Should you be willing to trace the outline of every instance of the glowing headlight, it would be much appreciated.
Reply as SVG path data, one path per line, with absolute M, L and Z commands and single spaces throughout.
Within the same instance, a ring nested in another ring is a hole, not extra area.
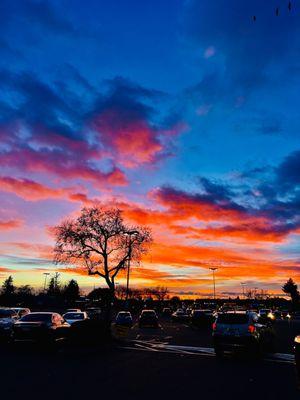
M 270 312 L 269 314 L 268 312 L 268 316 L 267 314 L 268 318 L 269 318 L 273 320 L 274 318 L 275 320 L 275 318 L 274 314 Z

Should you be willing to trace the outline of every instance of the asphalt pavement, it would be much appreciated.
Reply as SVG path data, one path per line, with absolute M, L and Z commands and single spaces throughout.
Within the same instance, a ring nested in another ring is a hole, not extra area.
M 52 353 L 40 351 L 34 347 L 10 348 L 2 347 L 0 369 L 2 398 L 13 398 L 28 397 L 81 399 L 91 397 L 117 399 L 159 399 L 200 398 L 212 400 L 222 399 L 282 399 L 295 400 L 300 398 L 292 354 L 292 336 L 297 332 L 299 324 L 289 326 L 283 321 L 276 322 L 275 328 L 278 333 L 278 351 L 283 357 L 266 357 L 260 360 L 255 360 L 245 357 L 229 356 L 220 361 L 215 357 L 212 350 L 211 335 L 209 330 L 193 329 L 187 323 L 173 323 L 168 320 L 161 320 L 161 326 L 157 329 L 139 329 L 136 324 L 131 331 L 129 339 L 110 346 L 62 347 Z

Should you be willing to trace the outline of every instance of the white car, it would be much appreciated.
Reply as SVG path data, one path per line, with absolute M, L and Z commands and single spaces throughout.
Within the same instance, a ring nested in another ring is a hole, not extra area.
M 12 310 L 17 314 L 18 318 L 20 318 L 24 316 L 25 315 L 29 314 L 31 312 L 29 308 L 15 307 L 13 308 L 9 308 Z
M 67 312 L 67 313 L 63 315 L 64 320 L 71 325 L 76 322 L 81 321 L 88 319 L 88 316 L 86 312 L 85 312 L 79 311 L 81 312 Z

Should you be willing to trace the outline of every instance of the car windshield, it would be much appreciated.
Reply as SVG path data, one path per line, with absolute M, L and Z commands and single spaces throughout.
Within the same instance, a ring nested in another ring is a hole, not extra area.
M 143 311 L 142 314 L 143 317 L 154 317 L 156 315 L 154 311 Z
M 118 318 L 126 318 L 131 317 L 131 314 L 128 312 L 120 312 L 117 317 Z
M 23 322 L 51 322 L 52 318 L 52 314 L 40 313 L 31 313 L 33 314 L 28 314 L 20 319 Z
M 76 320 L 80 320 L 84 319 L 84 315 L 83 313 L 75 312 L 69 312 L 71 313 L 66 313 L 64 316 L 65 319 Z
M 217 319 L 217 322 L 223 324 L 244 324 L 248 323 L 249 319 L 249 316 L 246 314 L 239 314 L 229 313 L 227 314 L 220 314 Z
M 12 310 L 0 310 L 0 319 L 6 318 L 10 318 L 15 315 L 15 312 Z

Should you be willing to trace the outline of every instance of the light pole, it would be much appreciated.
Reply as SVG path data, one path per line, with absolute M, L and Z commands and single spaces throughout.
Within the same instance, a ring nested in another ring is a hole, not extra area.
M 212 268 L 208 268 L 212 271 L 213 277 L 213 291 L 214 301 L 216 298 L 216 294 L 215 279 L 215 271 L 219 269 L 216 267 L 210 267 Z
M 245 289 L 246 283 L 245 282 L 241 282 L 242 288 L 242 292 L 244 299 L 245 297 Z
M 126 302 L 128 301 L 129 293 L 129 289 L 130 271 L 130 265 L 132 248 L 132 244 L 131 237 L 135 235 L 138 235 L 139 233 L 138 231 L 132 230 L 134 231 L 129 231 L 124 234 L 127 236 L 129 236 L 129 247 L 128 252 L 127 271 L 127 276 L 126 295 Z
M 44 272 L 43 275 L 45 275 L 44 284 L 44 293 L 46 290 L 46 286 L 48 274 L 49 275 L 51 274 L 48 272 Z

